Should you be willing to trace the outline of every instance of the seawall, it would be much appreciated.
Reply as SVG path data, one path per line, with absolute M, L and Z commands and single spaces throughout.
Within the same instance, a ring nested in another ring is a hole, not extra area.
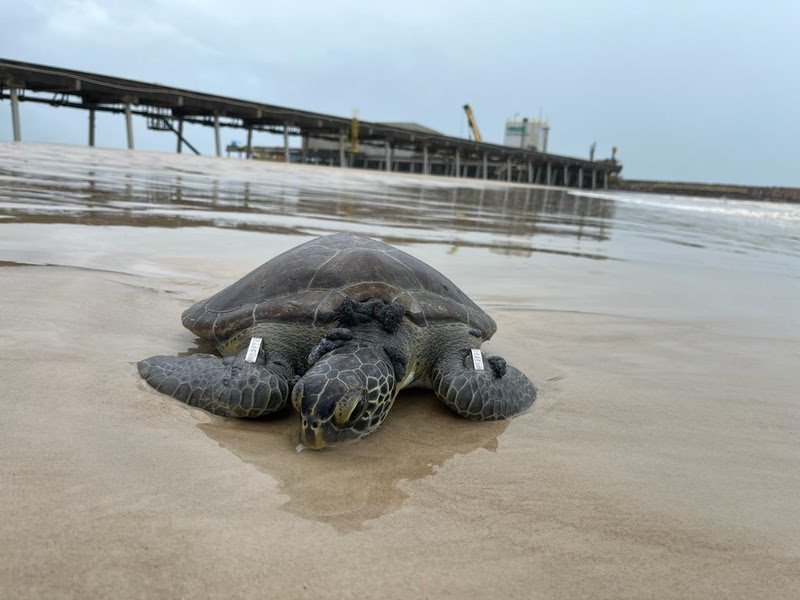
M 769 187 L 722 184 L 641 180 L 618 179 L 610 182 L 610 188 L 625 191 L 647 192 L 651 193 L 717 197 L 746 200 L 745 199 L 779 202 L 800 203 L 800 188 L 788 187 Z

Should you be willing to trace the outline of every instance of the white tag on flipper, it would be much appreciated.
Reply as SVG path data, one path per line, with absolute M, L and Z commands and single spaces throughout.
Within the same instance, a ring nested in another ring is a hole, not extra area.
M 473 364 L 475 370 L 484 371 L 484 365 L 482 355 L 480 349 L 472 349 L 471 351 Z
M 257 359 L 259 351 L 263 342 L 263 338 L 259 338 L 253 337 L 250 341 L 249 347 L 245 357 L 245 362 L 250 363 L 255 363 Z

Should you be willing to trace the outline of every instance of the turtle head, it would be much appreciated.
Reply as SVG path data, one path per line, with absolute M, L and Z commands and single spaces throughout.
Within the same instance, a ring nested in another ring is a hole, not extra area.
M 301 416 L 301 441 L 305 446 L 316 449 L 359 439 L 371 433 L 379 427 L 392 405 L 395 395 L 395 375 L 392 361 L 383 350 L 353 343 L 332 350 L 318 359 L 297 383 L 292 394 L 292 403 Z

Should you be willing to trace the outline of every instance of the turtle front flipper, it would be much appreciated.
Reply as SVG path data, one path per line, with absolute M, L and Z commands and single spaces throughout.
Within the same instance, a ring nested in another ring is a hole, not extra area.
M 291 369 L 281 361 L 256 364 L 246 363 L 241 355 L 222 358 L 208 354 L 197 354 L 183 357 L 155 356 L 138 362 L 138 373 L 156 390 L 171 396 L 191 406 L 198 407 L 217 415 L 228 417 L 258 417 L 278 411 L 287 404 L 293 375 Z
M 448 354 L 440 359 L 431 371 L 433 388 L 437 396 L 452 410 L 469 420 L 496 420 L 510 417 L 530 407 L 536 399 L 537 391 L 533 383 L 517 369 L 506 364 L 505 360 L 496 356 L 488 357 L 481 352 L 481 360 L 476 368 L 471 350 L 467 349 Z

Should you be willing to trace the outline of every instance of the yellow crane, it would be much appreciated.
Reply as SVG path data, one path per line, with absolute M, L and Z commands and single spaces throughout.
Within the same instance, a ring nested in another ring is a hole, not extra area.
M 358 120 L 359 113 L 358 109 L 353 109 L 353 115 L 351 120 L 350 137 L 348 151 L 352 153 L 358 152 L 359 126 L 359 118 Z
M 464 111 L 465 111 L 468 123 L 473 135 L 473 139 L 477 142 L 481 142 L 481 137 L 476 123 L 470 106 L 468 103 L 463 106 Z

